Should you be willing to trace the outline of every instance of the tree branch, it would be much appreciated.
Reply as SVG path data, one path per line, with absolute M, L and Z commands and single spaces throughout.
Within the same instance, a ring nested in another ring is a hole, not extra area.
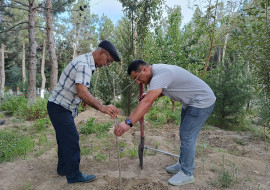
M 26 7 L 29 7 L 29 5 L 23 3 L 16 0 L 10 0 L 12 1 Z
M 10 8 L 19 9 L 26 11 L 30 11 L 27 9 L 26 9 L 19 7 L 13 6 L 12 4 L 10 5 L 4 6 L 0 6 L 1 7 L 6 7 Z
M 57 8 L 52 10 L 54 11 L 54 12 L 58 10 L 62 7 L 68 3 L 68 1 L 65 2 Z
M 23 28 L 22 28 L 18 30 L 10 30 L 0 31 L 0 33 L 12 32 L 16 32 L 24 30 L 27 30 L 29 28 L 27 27 Z
M 0 33 L 8 32 L 9 31 L 14 31 L 12 29 L 22 24 L 29 23 L 25 21 L 23 22 L 21 22 L 17 24 L 6 30 L 2 31 L 0 31 Z

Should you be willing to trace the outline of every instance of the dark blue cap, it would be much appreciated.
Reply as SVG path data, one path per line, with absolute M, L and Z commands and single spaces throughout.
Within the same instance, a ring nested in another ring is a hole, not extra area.
M 114 45 L 110 42 L 106 40 L 104 40 L 97 46 L 100 47 L 104 49 L 108 52 L 109 52 L 109 54 L 113 57 L 114 61 L 118 61 L 116 62 L 120 61 L 120 58 L 118 53 Z

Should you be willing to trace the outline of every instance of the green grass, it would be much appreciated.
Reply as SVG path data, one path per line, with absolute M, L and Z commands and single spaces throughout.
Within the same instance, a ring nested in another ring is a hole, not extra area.
M 47 129 L 50 124 L 51 126 L 51 122 L 49 118 L 43 118 L 35 120 L 33 124 L 32 123 L 32 128 L 38 131 L 41 131 L 46 129 L 46 127 Z
M 12 131 L 5 130 L 1 130 L 0 133 L 0 162 L 5 162 L 10 161 L 18 157 L 23 156 L 24 156 L 25 159 L 28 155 L 26 154 L 33 151 L 35 144 L 34 139 L 31 137 L 26 136 L 22 134 L 19 134 L 19 132 L 14 130 Z
M 106 137 L 107 133 L 109 130 L 111 126 L 111 123 L 109 122 L 102 124 L 96 123 L 94 118 L 89 118 L 91 119 L 87 120 L 86 124 L 82 125 L 80 129 L 80 133 L 83 134 L 87 135 L 90 134 L 94 133 L 96 134 L 98 138 Z

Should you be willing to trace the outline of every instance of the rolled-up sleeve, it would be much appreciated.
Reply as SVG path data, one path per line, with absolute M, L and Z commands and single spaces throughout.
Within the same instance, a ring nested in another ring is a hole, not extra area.
M 92 71 L 90 67 L 87 65 L 78 65 L 76 69 L 75 78 L 75 83 L 78 84 L 78 83 L 81 84 L 85 85 L 88 89 L 90 87 L 90 83 L 92 75 Z

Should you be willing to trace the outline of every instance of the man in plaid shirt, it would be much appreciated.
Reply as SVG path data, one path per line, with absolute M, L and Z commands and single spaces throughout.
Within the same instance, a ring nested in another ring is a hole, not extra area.
M 78 109 L 80 102 L 84 106 L 88 105 L 114 118 L 118 116 L 118 111 L 116 107 L 112 105 L 105 106 L 88 91 L 92 75 L 95 71 L 97 67 L 109 66 L 114 61 L 120 61 L 120 58 L 114 45 L 107 40 L 103 40 L 95 51 L 78 56 L 68 64 L 64 70 L 63 70 L 58 83 L 52 91 L 48 101 L 47 108 L 50 119 L 56 132 L 56 136 L 58 147 L 58 162 L 57 171 L 59 175 L 66 176 L 68 183 L 85 182 L 89 182 L 95 179 L 96 175 L 88 175 L 81 172 L 79 168 L 80 158 L 79 135 L 75 125 L 74 118 L 78 113 Z

